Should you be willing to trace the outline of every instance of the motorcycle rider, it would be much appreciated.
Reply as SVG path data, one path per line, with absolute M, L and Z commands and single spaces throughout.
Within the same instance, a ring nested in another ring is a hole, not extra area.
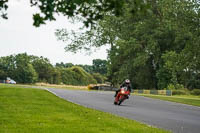
M 117 90 L 115 96 L 113 97 L 116 97 L 118 93 L 121 89 L 123 87 L 127 87 L 127 89 L 131 92 L 132 87 L 131 86 L 130 80 L 128 79 L 127 79 L 120 85 L 120 89 Z

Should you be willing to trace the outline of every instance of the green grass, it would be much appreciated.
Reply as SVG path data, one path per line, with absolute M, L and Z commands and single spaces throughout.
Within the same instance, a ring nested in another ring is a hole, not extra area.
M 138 94 L 138 95 L 142 95 L 143 96 L 157 99 L 169 101 L 174 102 L 186 104 L 190 105 L 199 106 L 200 106 L 200 98 L 199 96 L 185 95 L 175 96 L 177 95 L 173 96 L 169 96 L 155 95 L 142 94 Z
M 61 85 L 47 85 L 49 84 L 44 85 L 32 84 L 33 85 L 29 84 L 0 84 L 0 85 L 4 85 L 5 87 L 5 85 L 11 87 L 26 88 L 37 88 L 41 89 L 50 88 L 60 89 L 75 90 L 88 90 L 86 86 L 75 86 Z
M 0 85 L 0 133 L 120 133 L 118 132 L 127 133 L 161 133 L 168 132 L 163 130 L 155 128 L 130 120 L 106 113 L 87 108 L 71 103 L 59 98 L 52 94 L 44 90 L 39 89 L 27 88 L 23 88 L 4 85 Z

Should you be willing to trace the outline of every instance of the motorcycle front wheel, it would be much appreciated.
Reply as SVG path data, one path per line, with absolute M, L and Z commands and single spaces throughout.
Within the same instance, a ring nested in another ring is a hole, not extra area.
M 123 101 L 123 99 L 120 99 L 118 103 L 119 106 Z

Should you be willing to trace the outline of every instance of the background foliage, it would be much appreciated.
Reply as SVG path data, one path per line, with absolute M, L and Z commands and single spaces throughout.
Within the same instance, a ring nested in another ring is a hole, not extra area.
M 70 63 L 57 63 L 56 66 L 52 66 L 49 61 L 41 57 L 26 57 L 26 54 L 17 55 L 17 56 L 12 55 L 7 57 L 0 58 L 0 78 L 4 78 L 8 75 L 15 78 L 20 82 L 30 82 L 43 81 L 51 83 L 56 83 L 77 84 L 79 79 L 81 85 L 93 81 L 88 74 L 93 74 L 96 80 L 100 82 L 98 74 L 93 73 L 99 73 L 107 77 L 113 86 L 118 86 L 124 79 L 129 78 L 134 88 L 143 89 L 175 89 L 177 90 L 186 88 L 191 89 L 200 89 L 200 27 L 200 4 L 199 0 L 128 0 L 124 1 L 116 0 L 72 0 L 68 1 L 64 0 L 57 1 L 49 0 L 30 0 L 32 6 L 39 7 L 41 13 L 33 14 L 34 26 L 39 26 L 49 20 L 55 20 L 55 14 L 61 14 L 77 21 L 82 21 L 85 25 L 79 33 L 65 29 L 58 29 L 55 33 L 59 40 L 66 42 L 66 51 L 76 52 L 83 49 L 90 52 L 92 48 L 97 48 L 105 45 L 109 45 L 108 54 L 108 61 L 94 60 L 93 66 L 85 65 L 78 65 L 78 67 Z M 7 18 L 6 13 L 8 0 L 4 0 L 0 2 L 1 17 Z M 26 78 L 28 81 L 23 80 Z
M 196 88 L 200 89 L 200 44 L 199 46 L 200 38 L 200 4 L 198 0 L 194 0 L 190 1 L 186 0 L 181 0 L 177 1 L 171 0 L 147 0 L 145 3 L 145 11 L 140 11 L 134 12 L 133 8 L 135 5 L 135 1 L 126 1 L 123 6 L 122 14 L 118 16 L 109 13 L 105 13 L 103 19 L 98 21 L 96 27 L 87 30 L 81 33 L 77 33 L 74 31 L 69 31 L 66 29 L 61 29 L 56 31 L 56 35 L 58 39 L 66 42 L 66 50 L 74 52 L 81 50 L 90 50 L 91 47 L 97 48 L 103 45 L 108 45 L 111 47 L 108 51 L 108 58 L 107 73 L 108 79 L 114 86 L 118 86 L 123 80 L 127 78 L 131 79 L 132 84 L 134 88 L 143 89 L 182 89 L 187 88 L 192 89 Z
M 28 83 L 43 82 L 53 84 L 62 84 L 60 83 L 71 85 L 84 85 L 100 83 L 104 83 L 105 81 L 105 72 L 103 72 L 103 74 L 101 69 L 105 69 L 103 68 L 99 69 L 99 65 L 98 63 L 91 65 L 74 65 L 71 63 L 57 63 L 54 67 L 47 58 L 30 55 L 25 54 L 27 53 L 21 53 L 23 54 L 12 55 L 4 57 L 0 57 L 0 80 L 5 80 L 7 76 L 13 79 L 19 83 Z M 104 66 L 106 71 L 106 62 L 105 60 L 95 59 L 97 60 L 105 63 L 101 66 Z

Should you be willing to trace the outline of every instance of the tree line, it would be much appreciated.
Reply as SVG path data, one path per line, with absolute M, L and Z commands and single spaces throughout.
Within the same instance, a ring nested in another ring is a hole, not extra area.
M 0 79 L 5 80 L 7 76 L 13 79 L 18 83 L 30 83 L 43 82 L 53 84 L 62 84 L 60 83 L 71 85 L 86 85 L 91 84 L 102 83 L 104 82 L 106 78 L 105 79 L 107 61 L 106 60 L 96 59 L 93 60 L 93 65 L 75 65 L 71 63 L 56 63 L 56 66 L 52 65 L 48 59 L 41 56 L 41 57 L 30 55 L 25 54 L 27 53 L 21 53 L 21 54 L 6 56 L 4 57 L 0 57 Z
M 189 89 L 200 88 L 200 44 L 199 46 L 200 38 L 200 3 L 197 1 L 180 0 L 182 1 L 166 0 L 162 1 L 158 0 L 149 2 L 150 13 L 140 14 L 134 17 L 130 13 L 130 9 L 128 4 L 123 17 L 108 16 L 108 20 L 105 20 L 106 25 L 115 33 L 115 37 L 114 44 L 109 52 L 110 65 L 109 66 L 109 79 L 113 81 L 113 83 L 118 83 L 121 79 L 121 77 L 126 77 L 131 79 L 135 88 L 142 88 L 147 89 L 151 88 L 160 89 L 180 89 L 187 88 Z M 112 28 L 106 23 L 112 23 Z
M 67 29 L 60 29 L 55 32 L 58 39 L 67 42 L 66 51 L 76 52 L 82 49 L 86 50 L 91 50 L 92 47 L 97 48 L 103 45 L 110 45 L 110 49 L 108 50 L 107 77 L 110 82 L 115 86 L 118 86 L 123 80 L 127 78 L 131 79 L 132 84 L 134 88 L 149 89 L 176 89 L 187 88 L 192 89 L 196 88 L 200 89 L 200 35 L 200 4 L 199 0 L 123 0 L 99 0 L 86 1 L 81 0 L 71 1 L 62 0 L 58 2 L 45 0 L 32 0 L 31 5 L 38 7 L 42 14 L 36 14 L 33 16 L 34 20 L 34 25 L 37 27 L 49 20 L 55 20 L 54 14 L 62 14 L 76 21 L 82 21 L 85 27 L 80 28 L 82 32 L 77 33 L 74 31 L 69 32 Z M 0 4 L 1 16 L 7 19 L 6 10 L 8 7 L 7 0 L 5 0 Z M 34 68 L 34 66 L 29 64 L 25 67 Z M 84 66 L 86 71 L 90 71 L 89 67 Z M 3 70 L 1 73 L 5 73 Z
M 92 47 L 97 48 L 103 45 L 110 45 L 111 48 L 108 51 L 108 79 L 114 86 L 118 86 L 125 78 L 130 78 L 134 88 L 145 89 L 178 89 L 187 88 L 192 89 L 196 88 L 200 89 L 200 44 L 199 46 L 200 38 L 200 4 L 198 0 L 194 0 L 190 1 L 186 0 L 145 0 L 146 6 L 144 11 L 141 6 L 141 11 L 137 12 L 132 8 L 136 5 L 135 1 L 129 1 L 125 2 L 123 12 L 122 10 L 122 15 L 118 16 L 105 12 L 104 17 L 97 24 L 95 28 L 91 28 L 82 33 L 70 32 L 66 29 L 61 29 L 56 31 L 56 35 L 59 40 L 65 41 L 67 44 L 65 50 L 75 52 L 81 49 L 87 50 Z

